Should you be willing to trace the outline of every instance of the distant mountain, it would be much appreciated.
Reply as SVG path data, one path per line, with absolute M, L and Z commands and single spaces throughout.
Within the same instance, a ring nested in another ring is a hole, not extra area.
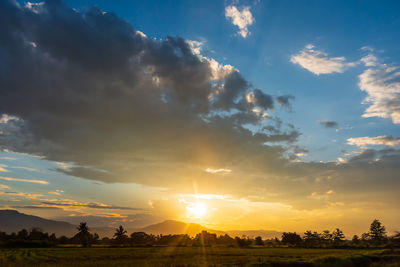
M 42 231 L 50 233 L 55 233 L 58 237 L 64 235 L 68 237 L 71 237 L 77 233 L 76 225 L 66 222 L 46 219 L 36 216 L 24 214 L 14 210 L 0 210 L 0 230 L 8 233 L 17 232 L 23 229 L 31 230 L 33 228 L 40 228 Z M 166 235 L 171 234 L 187 234 L 190 236 L 194 236 L 200 232 L 205 231 L 219 235 L 227 234 L 233 237 L 238 236 L 240 237 L 244 235 L 251 237 L 261 236 L 264 239 L 268 239 L 276 237 L 281 237 L 282 232 L 280 232 L 269 230 L 254 230 L 242 231 L 238 230 L 228 231 L 225 232 L 206 228 L 199 224 L 182 222 L 173 220 L 167 220 L 160 223 L 150 225 L 143 228 L 127 229 L 129 234 L 133 232 L 145 232 L 149 234 L 159 235 L 160 234 Z M 91 233 L 98 233 L 102 237 L 112 237 L 116 229 L 112 227 L 91 227 L 89 226 Z
M 209 229 L 198 224 L 192 223 L 186 223 L 178 221 L 172 220 L 166 220 L 166 221 L 148 226 L 137 230 L 138 231 L 149 233 L 156 235 L 161 234 L 165 235 L 170 234 L 187 234 L 190 236 L 194 236 L 200 232 L 205 231 L 219 235 L 224 235 L 225 232 Z
M 262 239 L 272 239 L 276 237 L 281 238 L 282 234 L 282 232 L 271 230 L 231 230 L 225 232 L 232 237 L 237 236 L 239 237 L 246 236 L 254 238 L 261 235 Z
M 33 228 L 40 228 L 42 231 L 50 233 L 56 233 L 57 236 L 65 235 L 66 236 L 73 236 L 77 231 L 75 226 L 67 222 L 57 221 L 45 219 L 37 216 L 29 215 L 21 213 L 15 210 L 0 210 L 0 230 L 8 233 L 17 232 L 22 229 L 26 229 L 29 230 Z

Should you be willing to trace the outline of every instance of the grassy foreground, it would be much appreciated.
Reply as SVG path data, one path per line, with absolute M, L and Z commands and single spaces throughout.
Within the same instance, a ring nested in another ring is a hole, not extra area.
M 135 248 L 83 248 L 71 247 L 69 248 L 28 248 L 6 249 L 0 250 L 0 266 L 311 266 L 375 266 L 381 266 L 400 267 L 400 251 L 388 253 L 383 250 L 310 249 L 286 248 L 252 248 L 242 249 L 238 248 L 200 247 L 157 247 Z

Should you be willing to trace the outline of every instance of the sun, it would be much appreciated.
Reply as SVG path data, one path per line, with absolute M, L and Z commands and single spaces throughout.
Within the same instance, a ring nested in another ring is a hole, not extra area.
M 195 219 L 199 219 L 203 218 L 206 214 L 208 209 L 206 204 L 201 202 L 195 202 L 197 203 L 192 203 L 190 204 L 186 207 L 187 211 L 187 216 L 190 218 Z

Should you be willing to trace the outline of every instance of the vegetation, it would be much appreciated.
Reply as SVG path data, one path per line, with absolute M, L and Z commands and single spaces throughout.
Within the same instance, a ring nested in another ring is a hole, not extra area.
M 0 231 L 0 246 L 7 247 L 49 247 L 68 244 L 81 244 L 82 247 L 89 247 L 93 245 L 122 246 L 179 246 L 208 247 L 212 246 L 241 247 L 284 247 L 319 248 L 366 248 L 370 247 L 393 248 L 400 247 L 400 232 L 391 237 L 387 237 L 385 228 L 379 220 L 374 220 L 371 224 L 369 233 L 363 233 L 361 239 L 356 235 L 350 240 L 346 240 L 342 231 L 338 227 L 333 231 L 325 230 L 320 233 L 314 231 L 308 230 L 301 236 L 294 232 L 284 232 L 281 239 L 262 240 L 259 236 L 254 238 L 245 236 L 232 238 L 227 234 L 218 236 L 205 230 L 193 237 L 184 234 L 166 235 L 154 235 L 141 232 L 135 232 L 128 236 L 126 231 L 123 226 L 119 226 L 116 230 L 113 238 L 106 238 L 100 239 L 97 233 L 92 234 L 87 224 L 83 221 L 77 228 L 78 232 L 74 237 L 70 238 L 63 236 L 57 238 L 55 234 L 44 233 L 39 229 L 35 228 L 28 232 L 25 228 L 17 233 L 6 234 Z
M 399 267 L 399 252 L 389 253 L 381 249 L 317 249 L 295 248 L 251 248 L 205 247 L 101 247 L 93 246 L 92 248 L 65 247 L 61 248 L 29 248 L 7 249 L 0 250 L 0 266 L 118 266 L 233 266 L 277 266 L 281 267 L 292 266 L 318 267 L 322 266 L 339 267 L 376 267 L 380 266 Z
M 345 239 L 343 232 L 337 228 L 333 231 L 325 230 L 320 233 L 308 230 L 302 236 L 296 233 L 288 232 L 283 233 L 281 239 L 274 239 L 264 240 L 260 237 L 237 237 L 233 238 L 228 235 L 218 235 L 204 231 L 193 237 L 184 234 L 174 235 L 153 235 L 142 232 L 135 232 L 128 236 L 122 225 L 117 228 L 113 238 L 106 238 L 100 239 L 96 233 L 92 234 L 86 223 L 81 223 L 77 228 L 78 232 L 74 237 L 68 238 L 64 236 L 58 238 L 53 234 L 44 233 L 39 229 L 35 228 L 29 231 L 23 229 L 17 233 L 6 234 L 0 231 L 0 244 L 3 248 L 0 252 L 0 266 L 29 266 L 34 265 L 47 266 L 72 265 L 85 266 L 104 266 L 108 265 L 131 266 L 197 266 L 201 265 L 228 266 L 355 266 L 369 266 L 374 267 L 381 266 L 400 267 L 400 232 L 391 237 L 387 237 L 385 228 L 378 220 L 374 220 L 371 224 L 369 232 L 362 234 L 361 239 L 356 235 L 350 240 Z

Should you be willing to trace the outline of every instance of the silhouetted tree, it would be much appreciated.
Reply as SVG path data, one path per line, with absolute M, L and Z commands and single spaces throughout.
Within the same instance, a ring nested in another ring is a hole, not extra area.
M 312 232 L 309 230 L 304 233 L 304 237 L 303 238 L 306 246 L 309 247 L 315 247 L 319 245 L 321 240 L 320 236 L 316 231 Z
M 229 235 L 225 234 L 226 235 L 222 235 L 217 238 L 217 244 L 221 244 L 227 246 L 235 246 L 236 243 L 234 238 L 230 237 Z
M 247 247 L 251 245 L 251 240 L 247 238 L 246 238 L 243 236 L 242 238 L 238 237 L 235 237 L 235 241 L 237 246 L 240 247 Z
M 132 244 L 136 246 L 140 246 L 151 245 L 155 242 L 155 238 L 153 235 L 149 235 L 143 232 L 135 232 L 131 234 L 130 239 Z
M 257 236 L 255 239 L 255 245 L 262 246 L 264 245 L 264 243 L 261 237 L 262 236 Z
M 77 228 L 78 232 L 75 236 L 79 241 L 82 245 L 83 247 L 87 247 L 90 246 L 91 236 L 90 232 L 89 231 L 89 227 L 88 227 L 86 222 L 81 222 Z
M 379 220 L 375 219 L 371 224 L 369 234 L 368 232 L 371 241 L 376 244 L 379 244 L 386 240 L 386 230 Z
M 41 229 L 39 228 L 34 228 L 30 231 L 29 235 L 29 239 L 32 240 L 41 240 L 42 238 L 43 233 Z
M 343 235 L 343 231 L 338 228 L 336 228 L 336 230 L 332 232 L 332 237 L 335 245 L 340 245 L 345 238 L 344 233 Z
M 196 235 L 193 241 L 196 246 L 200 246 L 199 245 L 203 246 L 207 246 L 216 245 L 217 243 L 217 238 L 216 234 L 210 233 L 206 231 L 202 231 L 202 232 Z
M 396 234 L 391 238 L 394 246 L 399 247 L 400 247 L 400 232 L 396 232 Z
M 121 224 L 116 230 L 116 232 L 114 234 L 115 239 L 117 243 L 121 245 L 127 242 L 128 239 L 127 232 L 123 227 Z
M 359 239 L 358 235 L 354 235 L 352 239 L 352 244 L 355 245 L 359 245 L 360 243 L 360 237 Z
M 332 232 L 331 234 L 329 230 L 324 230 L 320 235 L 321 242 L 325 244 L 325 245 L 329 245 L 332 241 Z
M 96 244 L 98 243 L 100 238 L 98 234 L 96 233 L 94 233 L 92 237 L 92 239 L 91 243 Z
M 284 244 L 288 244 L 296 246 L 299 246 L 302 242 L 303 241 L 301 237 L 295 232 L 284 232 L 282 235 L 282 243 Z
M 193 243 L 195 241 L 186 234 L 177 234 L 175 235 L 161 235 L 157 236 L 156 240 L 156 244 L 159 245 L 179 246 L 182 246 L 197 245 Z M 200 246 L 201 244 L 202 243 L 197 244 Z
M 25 240 L 28 239 L 29 234 L 27 230 L 25 229 L 23 229 L 19 231 L 17 235 L 18 238 L 21 239 Z

